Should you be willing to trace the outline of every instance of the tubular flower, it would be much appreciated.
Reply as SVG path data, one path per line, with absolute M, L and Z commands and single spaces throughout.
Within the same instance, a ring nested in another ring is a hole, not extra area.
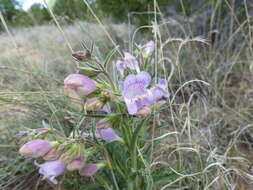
M 136 75 L 131 74 L 126 77 L 123 84 L 123 88 L 122 95 L 126 104 L 129 114 L 133 115 L 137 113 L 140 109 L 147 105 L 149 105 L 153 103 L 151 98 L 150 97 L 150 92 L 147 88 L 151 81 L 151 76 L 146 72 L 141 72 Z
M 65 78 L 64 83 L 64 85 L 70 88 L 75 90 L 79 95 L 87 95 L 91 93 L 97 89 L 97 85 L 95 81 L 84 75 L 80 74 L 70 74 L 69 76 Z
M 101 129 L 97 129 L 96 132 L 97 136 L 108 142 L 117 141 L 115 140 L 120 140 L 120 136 L 119 138 L 113 129 L 109 127 L 110 128 Z
M 116 66 L 117 70 L 121 73 L 122 76 L 124 72 L 124 71 L 126 68 L 127 67 L 124 61 L 118 60 L 116 62 Z
M 79 169 L 79 174 L 83 176 L 91 176 L 95 174 L 100 168 L 104 166 L 104 164 L 102 163 L 100 164 L 88 164 L 84 165 L 84 166 L 80 171 Z
M 66 166 L 66 164 L 65 163 L 58 160 L 53 160 L 55 161 L 46 161 L 45 163 L 41 164 L 39 164 L 35 162 L 35 165 L 39 167 L 39 173 L 43 175 L 44 175 L 44 177 L 49 179 L 53 184 L 57 184 L 58 182 L 55 178 L 60 175 L 64 173 Z
M 148 42 L 144 45 L 144 57 L 147 57 L 153 53 L 155 49 L 155 42 L 152 40 Z
M 35 139 L 37 140 L 32 140 L 28 142 L 21 147 L 19 151 L 21 155 L 29 157 L 33 157 L 34 158 L 39 157 L 44 155 L 51 149 L 52 145 L 50 142 L 40 139 Z
M 80 158 L 76 158 L 70 161 L 67 165 L 67 170 L 71 171 L 78 170 L 82 168 L 83 168 L 83 167 L 85 163 L 85 159 L 82 157 L 78 157 Z
M 140 71 L 138 62 L 136 58 L 134 56 L 127 52 L 124 52 L 124 63 L 126 66 L 127 67 L 131 69 L 132 70 L 136 70 L 138 72 Z

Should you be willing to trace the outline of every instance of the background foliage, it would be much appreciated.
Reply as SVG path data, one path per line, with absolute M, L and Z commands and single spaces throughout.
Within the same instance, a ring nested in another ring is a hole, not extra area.
M 150 24 L 152 10 L 154 10 L 154 4 L 153 0 L 98 0 L 89 2 L 92 7 L 98 16 L 102 16 L 106 18 L 110 18 L 118 22 L 128 22 L 131 18 L 131 23 L 139 25 Z M 206 14 L 210 15 L 218 8 L 221 14 L 221 18 L 225 18 L 225 15 L 231 14 L 228 1 L 224 0 L 202 0 L 204 1 L 196 0 L 158 0 L 157 5 L 163 14 L 166 16 L 178 15 L 190 17 L 197 14 Z M 12 26 L 29 26 L 44 23 L 50 21 L 50 17 L 48 11 L 40 4 L 34 4 L 27 12 L 21 9 L 20 3 L 16 0 L 0 0 L 0 8 L 8 24 Z M 67 22 L 71 22 L 76 19 L 81 20 L 91 20 L 87 10 L 87 8 L 83 0 L 55 0 L 53 11 L 58 17 L 63 17 Z M 245 13 L 244 2 L 240 0 L 234 0 L 232 4 L 235 12 L 239 20 L 245 19 Z

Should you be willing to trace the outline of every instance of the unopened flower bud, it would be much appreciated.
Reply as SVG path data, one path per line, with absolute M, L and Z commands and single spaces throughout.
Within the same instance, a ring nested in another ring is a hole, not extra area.
M 79 170 L 79 174 L 83 176 L 92 176 L 101 168 L 105 166 L 105 164 L 103 163 L 99 163 L 101 164 L 88 164 L 84 165 L 84 166 L 83 168 Z
M 108 142 L 117 141 L 115 140 L 120 140 L 122 139 L 118 136 L 117 135 L 113 129 L 111 128 L 106 128 L 104 129 L 98 129 L 96 130 L 97 136 Z
M 60 175 L 64 173 L 66 166 L 67 165 L 63 162 L 58 160 L 53 160 L 55 161 L 47 161 L 44 163 L 43 164 L 39 164 L 35 162 L 35 165 L 39 167 L 39 173 L 43 175 L 44 175 L 44 177 L 49 179 L 53 184 L 57 184 L 58 182 L 55 178 Z
M 144 45 L 144 56 L 145 58 L 149 56 L 154 52 L 155 48 L 155 42 L 152 40 L 148 42 Z
M 110 126 L 110 123 L 109 123 L 107 118 L 99 120 L 96 124 L 96 128 L 99 129 L 101 129 L 106 128 Z
M 91 93 L 97 89 L 97 85 L 95 81 L 84 75 L 80 74 L 70 74 L 64 81 L 64 85 L 70 88 L 75 90 L 79 95 L 87 95 Z
M 85 110 L 90 111 L 95 111 L 99 110 L 103 107 L 104 103 L 100 100 L 97 98 L 91 98 L 87 100 L 84 106 Z
M 85 164 L 85 159 L 82 157 L 78 157 L 80 158 L 76 158 L 70 161 L 67 165 L 67 170 L 71 171 L 78 170 L 79 170 L 83 168 Z
M 139 110 L 136 115 L 140 117 L 145 117 L 151 114 L 152 113 L 152 109 L 150 107 L 146 106 L 145 106 Z
M 93 77 L 101 73 L 102 73 L 102 71 L 93 69 L 94 68 L 85 67 L 81 67 L 78 73 L 81 74 L 85 75 L 89 77 Z
M 15 135 L 18 137 L 23 137 L 27 136 L 29 132 L 27 131 L 21 131 L 17 134 Z
M 73 53 L 72 52 L 72 56 L 78 60 L 79 61 L 87 61 L 91 60 L 91 52 L 89 50 L 85 50 L 83 51 L 77 51 Z
M 46 153 L 43 157 L 44 160 L 54 160 L 58 159 L 65 146 L 62 144 L 57 147 L 53 148 Z
M 36 139 L 28 142 L 21 147 L 19 151 L 21 155 L 29 157 L 34 157 L 34 158 L 38 157 L 43 156 L 51 149 L 52 145 L 50 142 L 44 140 L 38 139 Z
M 42 134 L 47 133 L 49 130 L 46 128 L 38 128 L 34 130 L 37 131 L 35 132 Z

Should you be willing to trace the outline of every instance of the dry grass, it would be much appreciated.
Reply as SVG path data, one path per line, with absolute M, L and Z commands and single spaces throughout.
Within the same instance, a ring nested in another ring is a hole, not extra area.
M 253 190 L 252 149 L 253 145 L 252 114 L 253 109 L 252 96 L 252 64 L 253 57 L 251 36 L 246 29 L 250 27 L 249 22 L 231 26 L 234 30 L 226 31 L 222 27 L 224 23 L 220 23 L 221 27 L 209 29 L 203 33 L 201 38 L 197 36 L 198 26 L 198 16 L 185 23 L 181 23 L 171 18 L 165 19 L 149 27 L 155 31 L 153 35 L 160 48 L 155 57 L 158 64 L 153 69 L 156 76 L 165 75 L 169 80 L 169 85 L 171 92 L 171 98 L 169 104 L 157 114 L 156 119 L 150 124 L 156 126 L 154 138 L 164 137 L 160 144 L 159 149 L 153 150 L 153 163 L 149 166 L 153 170 L 159 168 L 159 164 L 168 166 L 168 170 L 162 172 L 168 173 L 174 171 L 179 177 L 174 180 L 172 176 L 165 185 L 161 185 L 161 189 L 223 190 Z M 0 112 L 2 134 L 9 134 L 9 138 L 1 138 L 3 146 L 13 143 L 12 153 L 6 153 L 6 149 L 1 149 L 5 158 L 14 155 L 16 150 L 12 137 L 22 126 L 34 127 L 41 124 L 41 120 L 47 120 L 56 125 L 65 125 L 67 119 L 63 118 L 59 110 L 64 104 L 54 102 L 62 100 L 61 91 L 61 82 L 66 74 L 74 70 L 75 63 L 72 59 L 65 39 L 56 27 L 47 25 L 30 28 L 12 30 L 13 36 L 18 48 L 13 47 L 11 40 L 6 33 L 1 34 L 0 41 L 2 45 L 0 50 L 1 88 L 0 98 L 2 106 Z M 95 53 L 102 58 L 112 46 L 110 41 L 98 25 L 81 22 L 77 22 L 72 25 L 62 25 L 63 29 L 73 50 L 80 50 L 80 42 L 84 41 L 89 44 L 92 40 L 96 43 Z M 115 41 L 123 48 L 129 47 L 128 28 L 125 24 L 120 25 L 104 24 Z M 212 43 L 209 32 L 214 30 L 220 30 L 219 34 Z M 4 175 L 5 169 L 1 169 L 0 181 L 6 180 Z M 138 41 L 145 41 L 132 35 L 134 39 L 131 43 Z M 1 161 L 2 165 L 7 168 L 9 162 Z M 26 172 L 25 167 L 19 173 Z M 10 169 L 5 170 L 14 175 Z M 18 184 L 19 180 L 13 182 Z M 25 114 L 30 111 L 30 115 Z

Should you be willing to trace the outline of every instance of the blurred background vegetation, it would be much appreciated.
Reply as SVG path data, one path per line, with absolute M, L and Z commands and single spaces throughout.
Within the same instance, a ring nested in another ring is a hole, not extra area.
M 233 9 L 233 13 L 240 22 L 246 18 L 245 5 L 243 0 L 235 0 L 231 1 L 223 0 L 158 0 L 157 2 L 160 10 L 165 18 L 167 16 L 180 15 L 186 17 L 191 17 L 194 15 L 201 15 L 206 14 L 210 16 L 215 11 L 220 11 L 220 17 L 225 19 L 227 15 L 231 14 L 231 8 Z M 102 16 L 111 19 L 116 22 L 128 22 L 131 15 L 134 15 L 134 19 L 132 19 L 132 23 L 137 25 L 150 24 L 151 18 L 150 12 L 155 9 L 153 0 L 94 0 L 88 2 L 95 12 L 97 16 Z M 22 26 L 31 26 L 43 23 L 48 23 L 51 19 L 51 18 L 47 10 L 42 4 L 36 3 L 31 6 L 27 11 L 23 11 L 21 2 L 17 0 L 0 0 L 0 9 L 4 16 L 8 25 L 17 27 Z M 52 9 L 57 16 L 62 17 L 68 22 L 72 22 L 77 19 L 87 21 L 92 21 L 93 19 L 90 15 L 84 2 L 84 0 L 53 0 Z M 252 6 L 252 2 L 248 1 L 247 5 Z M 207 20 L 207 24 L 211 20 Z M 2 26 L 0 30 L 3 30 Z

